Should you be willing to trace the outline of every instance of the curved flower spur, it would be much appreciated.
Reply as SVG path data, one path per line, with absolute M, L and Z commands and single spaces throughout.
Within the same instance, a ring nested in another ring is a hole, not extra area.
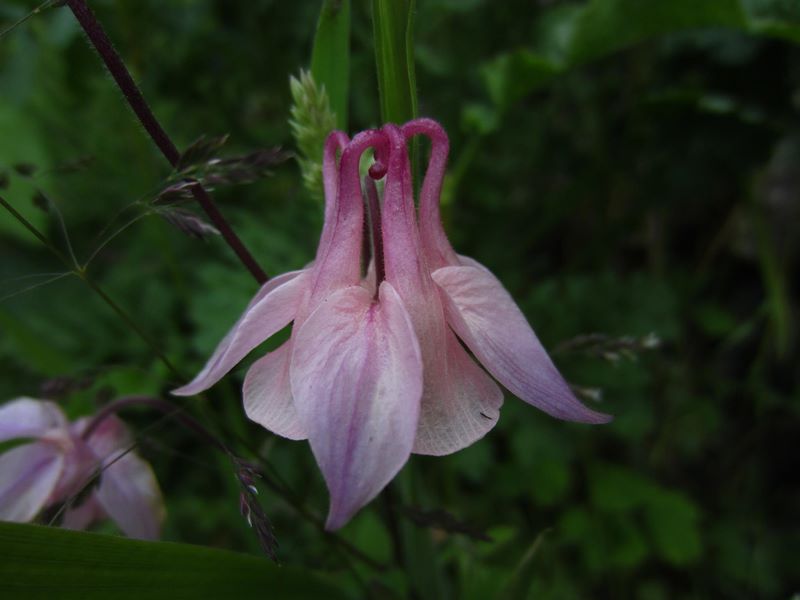
M 351 142 L 341 131 L 330 134 L 324 152 L 325 219 L 315 261 L 305 269 L 281 275 L 264 285 L 195 379 L 173 393 L 188 396 L 209 388 L 254 348 L 293 320 L 291 339 L 254 363 L 246 374 L 243 393 L 247 416 L 275 433 L 296 440 L 307 438 L 332 496 L 326 527 L 336 530 L 381 491 L 413 453 L 436 455 L 450 454 L 479 440 L 497 423 L 503 392 L 461 346 L 460 339 L 496 379 L 523 400 L 561 419 L 602 424 L 611 418 L 586 408 L 574 397 L 509 294 L 483 265 L 454 253 L 441 226 L 439 198 L 448 152 L 447 136 L 436 122 L 420 118 L 401 127 L 391 124 L 356 135 Z M 372 228 L 373 257 L 366 277 L 361 276 L 365 210 L 359 175 L 359 158 L 371 146 L 377 159 L 369 171 L 372 179 L 385 178 L 382 206 L 370 178 L 365 187 Z M 418 133 L 431 138 L 431 157 L 421 191 L 419 215 L 415 207 L 406 141 Z

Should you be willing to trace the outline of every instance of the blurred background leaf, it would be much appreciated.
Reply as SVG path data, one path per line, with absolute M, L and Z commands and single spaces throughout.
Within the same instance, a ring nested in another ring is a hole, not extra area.
M 216 598 L 245 595 L 260 595 L 266 590 L 277 597 L 289 599 L 345 598 L 334 585 L 308 570 L 277 566 L 264 559 L 226 551 L 165 542 L 147 542 L 32 525 L 0 523 L 0 573 L 2 577 L 0 588 L 6 597 L 99 599 L 111 596 L 118 598 Z

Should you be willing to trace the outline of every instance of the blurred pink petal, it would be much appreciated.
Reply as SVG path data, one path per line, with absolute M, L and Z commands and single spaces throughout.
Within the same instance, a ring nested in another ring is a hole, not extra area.
M 86 441 L 103 469 L 95 496 L 99 505 L 127 536 L 142 539 L 158 539 L 165 513 L 163 499 L 157 482 L 149 464 L 130 451 L 133 439 L 126 427 L 117 417 L 111 416 L 104 419 L 100 425 Z
M 163 516 L 163 502 L 155 479 L 147 464 L 132 453 L 127 454 L 95 478 L 102 464 L 108 465 L 131 445 L 132 439 L 123 423 L 114 416 L 106 416 L 85 441 L 82 435 L 92 420 L 89 416 L 69 424 L 57 406 L 49 402 L 21 398 L 0 407 L 0 429 L 30 436 L 37 429 L 36 442 L 18 446 L 0 455 L 0 520 L 31 521 L 45 508 L 80 500 L 80 504 L 66 507 L 63 517 L 63 526 L 71 528 L 84 528 L 107 514 L 116 520 L 125 534 L 152 539 L 157 538 Z
M 22 397 L 0 406 L 0 442 L 20 438 L 33 438 L 41 436 L 50 429 L 66 426 L 66 420 L 60 408 L 54 402 L 37 400 L 30 398 Z
M 46 442 L 37 442 L 16 447 L 0 455 L 0 520 L 22 522 L 27 522 L 33 519 L 47 503 L 62 473 L 64 458 L 57 445 Z
M 103 462 L 110 465 L 103 472 L 100 484 L 96 492 L 96 498 L 110 518 L 115 521 L 122 531 L 129 537 L 154 540 L 159 538 L 161 526 L 165 515 L 164 503 L 155 477 L 148 463 L 131 452 L 116 460 L 119 452 L 110 456 Z
M 91 494 L 88 498 L 84 499 L 80 504 L 71 507 L 64 511 L 63 517 L 61 521 L 61 527 L 74 530 L 84 530 L 95 522 L 108 517 L 98 501 L 95 494 Z
M 296 335 L 292 360 L 291 381 L 295 404 L 306 429 L 312 449 L 328 486 L 331 502 L 326 528 L 337 529 L 349 520 L 355 512 L 377 495 L 409 458 L 416 432 L 422 383 L 422 364 L 418 345 L 410 319 L 400 299 L 390 284 L 384 282 L 380 288 L 378 301 L 361 286 L 349 287 L 332 294 L 305 322 Z

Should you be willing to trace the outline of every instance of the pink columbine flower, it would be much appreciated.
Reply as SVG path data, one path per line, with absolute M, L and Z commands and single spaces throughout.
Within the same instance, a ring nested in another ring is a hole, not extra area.
M 305 269 L 277 277 L 261 289 L 195 380 L 173 393 L 187 396 L 209 388 L 256 346 L 293 321 L 292 337 L 278 349 L 257 360 L 246 374 L 243 391 L 245 409 L 250 419 L 289 439 L 308 439 L 331 495 L 327 528 L 341 527 L 394 477 L 412 454 L 445 455 L 464 448 L 484 436 L 496 424 L 504 395 L 499 387 L 462 347 L 462 341 L 495 379 L 523 400 L 556 417 L 586 423 L 605 423 L 611 418 L 586 408 L 576 399 L 507 291 L 485 267 L 454 252 L 444 233 L 439 214 L 439 199 L 449 145 L 443 129 L 431 119 L 418 119 L 400 127 L 391 124 L 356 135 L 351 142 L 340 131 L 330 134 L 324 152 L 325 220 L 315 261 Z M 366 277 L 361 273 L 365 204 L 358 172 L 359 160 L 368 147 L 376 151 L 370 177 L 385 180 L 382 202 L 378 201 L 374 183 L 367 178 L 366 195 L 372 229 L 372 257 Z M 420 134 L 432 138 L 431 157 L 422 187 L 419 210 L 415 209 L 407 147 L 408 138 Z
M 163 499 L 156 480 L 148 464 L 130 451 L 119 458 L 130 446 L 132 439 L 124 424 L 113 415 L 93 424 L 89 417 L 69 423 L 60 408 L 52 402 L 25 398 L 19 398 L 0 406 L 0 442 L 15 440 L 31 440 L 14 447 L 0 455 L 0 521 L 31 522 L 42 510 L 70 500 L 81 493 L 97 469 L 103 468 L 98 484 L 90 493 L 64 512 L 62 526 L 81 530 L 97 520 L 110 517 L 127 536 L 144 539 L 158 539 L 164 515 Z

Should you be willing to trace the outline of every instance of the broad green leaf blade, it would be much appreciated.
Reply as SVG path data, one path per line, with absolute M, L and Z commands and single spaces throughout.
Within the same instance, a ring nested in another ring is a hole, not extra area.
M 748 14 L 740 0 L 616 0 L 592 0 L 584 4 L 553 9 L 542 19 L 548 28 L 542 31 L 537 49 L 520 49 L 499 56 L 487 63 L 482 70 L 487 89 L 496 108 L 502 112 L 515 102 L 547 84 L 560 74 L 650 39 L 677 32 L 703 28 L 721 28 L 757 35 L 769 36 L 800 44 L 800 26 L 779 20 L 753 17 Z
M 596 59 L 650 38 L 676 31 L 698 28 L 711 27 L 745 28 L 746 18 L 738 0 L 650 0 L 646 3 L 639 0 L 592 0 L 577 16 L 567 62 L 574 65 Z
M 84 600 L 167 599 L 217 600 L 221 598 L 332 599 L 345 598 L 341 592 L 318 575 L 306 570 L 278 566 L 262 558 L 217 549 L 166 542 L 146 542 L 124 538 L 26 524 L 0 523 L 0 598 Z
M 413 27 L 415 0 L 373 0 L 373 27 L 382 121 L 401 124 L 417 117 L 417 94 L 414 62 Z
M 314 81 L 319 85 L 323 85 L 328 95 L 332 110 L 336 113 L 337 128 L 347 131 L 348 120 L 350 46 L 349 42 L 351 13 L 350 0 L 324 0 L 317 26 L 311 61 L 311 71 Z
M 508 54 L 502 55 L 483 68 L 484 79 L 490 96 L 497 107 L 503 110 L 524 97 L 529 93 L 551 81 L 554 77 L 562 72 L 562 66 L 554 61 L 524 49 Z

